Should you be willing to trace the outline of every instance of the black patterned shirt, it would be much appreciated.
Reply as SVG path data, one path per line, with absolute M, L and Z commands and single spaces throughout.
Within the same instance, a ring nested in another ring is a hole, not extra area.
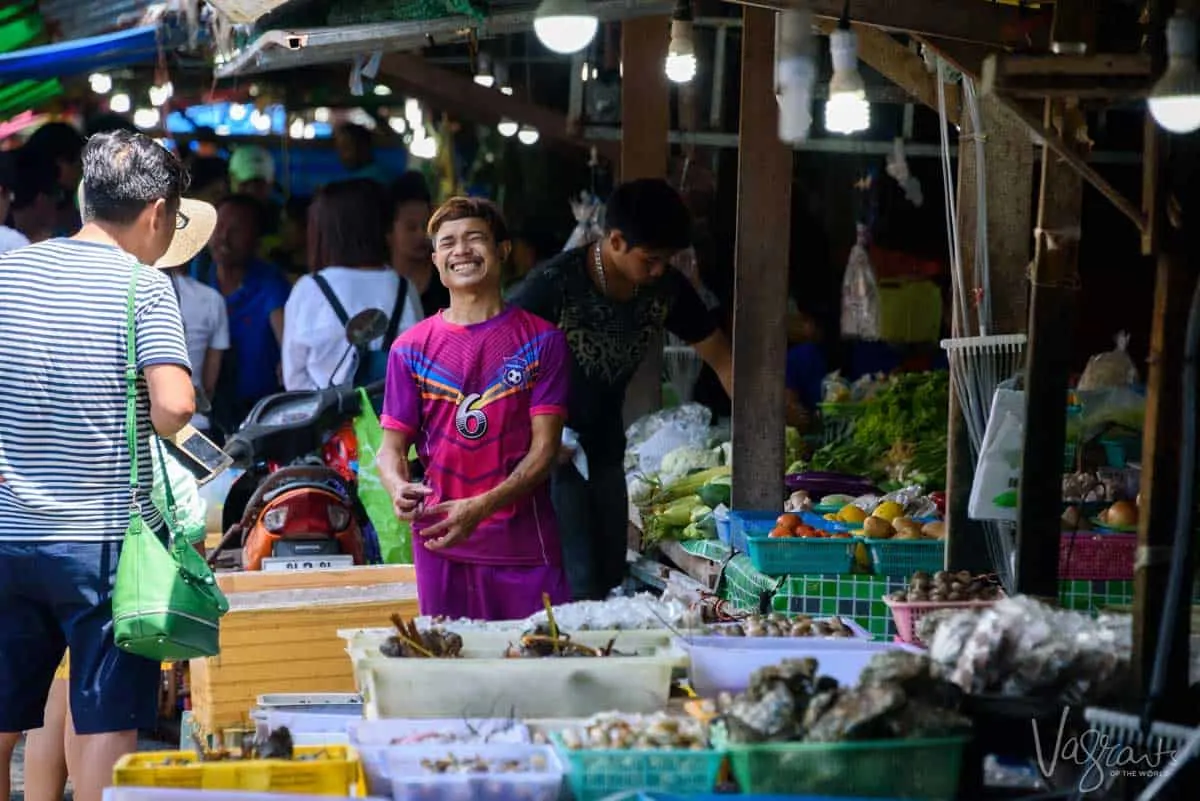
M 625 451 L 623 408 L 627 386 L 641 365 L 656 334 L 665 329 L 691 345 L 700 342 L 715 332 L 717 327 L 705 305 L 686 277 L 670 266 L 658 282 L 641 288 L 630 301 L 617 301 L 602 295 L 589 273 L 591 249 L 586 247 L 567 251 L 537 267 L 509 293 L 513 303 L 557 325 L 564 332 L 572 355 L 571 387 L 567 425 L 579 434 L 580 442 L 590 462 L 621 462 Z

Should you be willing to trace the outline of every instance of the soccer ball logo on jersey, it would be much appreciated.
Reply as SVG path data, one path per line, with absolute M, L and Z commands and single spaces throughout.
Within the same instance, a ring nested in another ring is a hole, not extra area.
M 529 379 L 530 366 L 527 361 L 519 357 L 513 357 L 505 360 L 502 370 L 502 380 L 505 385 L 510 388 L 518 388 L 524 385 Z

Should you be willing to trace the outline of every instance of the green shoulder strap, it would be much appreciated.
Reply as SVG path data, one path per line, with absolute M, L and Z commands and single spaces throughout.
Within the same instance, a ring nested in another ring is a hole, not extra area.
M 126 415 L 127 443 L 130 455 L 130 510 L 142 514 L 138 503 L 139 469 L 137 433 L 137 373 L 135 308 L 136 304 L 136 291 L 141 263 L 134 263 L 127 294 L 126 323 L 127 329 L 125 378 L 126 382 Z M 159 465 L 167 509 L 166 519 L 173 539 L 176 539 L 176 524 L 175 501 L 166 472 L 161 442 L 156 442 L 159 452 Z

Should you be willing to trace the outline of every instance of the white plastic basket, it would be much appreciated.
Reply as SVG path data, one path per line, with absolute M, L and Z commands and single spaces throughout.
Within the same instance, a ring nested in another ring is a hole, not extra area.
M 321 796 L 213 790 L 172 789 L 153 787 L 129 787 L 108 787 L 103 792 L 102 801 L 329 801 L 330 796 Z M 385 801 L 385 797 L 372 796 L 364 798 L 364 801 Z
M 562 791 L 565 770 L 554 749 L 547 746 L 517 745 L 460 745 L 448 746 L 395 747 L 387 754 L 395 801 L 558 801 Z M 540 770 L 514 773 L 493 772 L 476 774 L 430 774 L 421 765 L 422 760 L 447 758 L 451 756 L 462 758 L 480 757 L 490 762 L 506 759 L 540 760 L 543 766 Z
M 601 648 L 613 640 L 615 650 L 626 655 L 643 655 L 664 649 L 670 645 L 674 633 L 664 629 L 646 630 L 591 630 L 570 632 L 572 641 L 592 647 Z M 455 631 L 463 640 L 463 656 L 467 658 L 500 658 L 509 646 L 517 643 L 525 627 L 509 630 L 470 630 L 456 631 L 452 625 L 446 627 L 448 631 Z M 381 644 L 396 633 L 393 628 L 343 629 L 337 633 L 347 642 L 347 651 L 355 662 L 361 659 L 379 657 Z

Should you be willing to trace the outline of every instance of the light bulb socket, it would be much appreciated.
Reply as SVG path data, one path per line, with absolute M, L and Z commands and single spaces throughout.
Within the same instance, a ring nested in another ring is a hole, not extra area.
M 676 20 L 671 21 L 670 34 L 670 41 L 668 51 L 669 55 L 694 55 L 693 24 L 690 20 Z
M 1196 27 L 1192 18 L 1183 11 L 1178 11 L 1167 21 L 1166 32 L 1166 48 L 1168 59 L 1173 60 L 1180 59 L 1194 61 L 1197 54 L 1197 40 Z
M 839 28 L 830 33 L 830 45 L 831 59 L 834 71 L 857 71 L 858 62 L 857 53 L 857 36 L 853 30 Z
M 686 22 L 691 23 L 693 20 L 693 15 L 692 6 L 690 0 L 677 0 L 672 15 L 672 22 Z

